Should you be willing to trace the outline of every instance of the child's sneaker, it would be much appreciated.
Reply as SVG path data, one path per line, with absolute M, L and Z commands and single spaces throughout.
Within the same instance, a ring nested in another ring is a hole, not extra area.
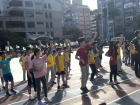
M 69 85 L 65 84 L 63 84 L 63 87 L 68 88 L 69 88 Z
M 30 93 L 29 96 L 29 100 L 34 100 L 34 98 Z
M 56 84 L 57 83 L 53 81 L 52 84 Z
M 52 103 L 52 100 L 48 99 L 49 98 L 44 98 L 44 101 L 48 103 Z
M 114 85 L 114 83 L 113 82 L 109 82 L 109 85 Z
M 39 102 L 38 101 L 38 105 L 47 105 L 45 103 Z
M 87 87 L 86 86 L 85 89 L 88 93 L 89 91 Z
M 13 89 L 11 89 L 11 92 L 14 94 L 18 93 Z
M 6 91 L 6 95 L 9 96 L 10 96 L 12 95 L 8 92 L 10 91 Z
M 95 79 L 93 78 L 90 79 L 91 82 L 95 82 Z
M 57 89 L 60 90 L 60 86 L 58 86 Z
M 4 86 L 2 87 L 5 91 L 6 90 Z
M 37 92 L 35 92 L 34 96 L 36 99 L 37 95 Z

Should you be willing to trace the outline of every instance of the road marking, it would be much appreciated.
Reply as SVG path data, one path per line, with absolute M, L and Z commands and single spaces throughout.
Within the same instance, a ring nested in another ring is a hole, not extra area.
M 137 90 L 126 95 L 117 99 L 112 101 L 107 104 L 107 105 L 117 101 L 125 97 L 137 92 L 140 91 L 140 89 Z

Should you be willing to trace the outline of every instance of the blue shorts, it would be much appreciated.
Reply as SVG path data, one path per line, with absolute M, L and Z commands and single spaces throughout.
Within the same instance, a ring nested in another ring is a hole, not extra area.
M 13 77 L 12 73 L 7 73 L 9 74 L 4 74 L 3 77 L 5 81 L 6 82 L 10 81 L 11 83 L 13 81 Z

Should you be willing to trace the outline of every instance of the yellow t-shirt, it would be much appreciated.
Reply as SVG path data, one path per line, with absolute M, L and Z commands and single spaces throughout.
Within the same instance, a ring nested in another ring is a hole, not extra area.
M 117 50 L 118 56 L 117 54 L 117 59 L 120 59 L 121 57 L 120 48 L 118 48 Z
M 22 57 L 22 68 L 25 69 L 25 57 Z
M 0 60 L 2 60 L 2 57 L 0 57 Z
M 53 60 L 55 65 L 56 64 L 55 60 L 56 56 L 57 55 L 53 55 Z
M 65 54 L 65 62 L 69 62 L 69 53 L 68 52 L 63 54 Z
M 95 53 L 90 53 L 89 56 L 89 64 L 95 63 L 94 54 Z
M 58 63 L 60 71 L 64 71 L 64 56 L 62 54 L 61 56 L 57 55 L 56 58 L 56 63 Z M 58 73 L 58 69 L 56 64 L 56 70 Z
M 124 44 L 122 50 L 123 48 L 123 53 L 125 50 L 125 46 Z
M 47 67 L 51 67 L 54 66 L 54 63 L 52 54 L 51 53 L 48 57 L 48 60 L 47 61 L 51 62 L 49 63 L 51 64 L 47 63 Z
M 130 46 L 130 54 L 135 54 L 135 52 Z M 135 46 L 133 45 L 134 50 L 135 48 Z
M 97 53 L 97 57 L 99 57 L 99 51 L 97 47 L 96 46 Z

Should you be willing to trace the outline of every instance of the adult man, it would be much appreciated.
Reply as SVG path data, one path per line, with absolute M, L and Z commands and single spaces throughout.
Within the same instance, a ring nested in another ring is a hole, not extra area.
M 134 33 L 136 37 L 132 40 L 130 45 L 131 47 L 135 52 L 135 73 L 136 77 L 140 78 L 140 30 L 136 30 Z M 135 48 L 134 50 L 133 45 L 134 43 Z M 139 66 L 139 70 L 138 68 Z

